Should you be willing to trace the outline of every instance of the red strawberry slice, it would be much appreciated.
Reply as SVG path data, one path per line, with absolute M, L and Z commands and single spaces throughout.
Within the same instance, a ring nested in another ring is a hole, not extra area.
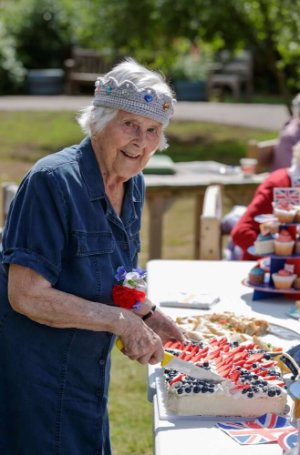
M 173 346 L 174 342 L 172 341 L 168 341 L 164 344 L 164 348 L 171 348 Z
M 230 373 L 229 378 L 232 382 L 237 382 L 239 378 L 241 373 L 239 372 L 241 371 L 235 370 L 234 371 Z
M 239 352 L 235 354 L 233 358 L 235 360 L 233 361 L 238 361 L 246 359 L 248 354 L 247 353 L 246 351 L 242 352 Z
M 214 359 L 219 357 L 220 355 L 220 351 L 221 353 L 220 349 L 217 349 L 213 351 L 207 356 L 207 359 Z
M 223 367 L 222 367 L 218 369 L 218 373 L 224 377 L 227 377 L 229 374 L 231 370 L 231 366 L 227 367 L 229 366 L 225 366 Z
M 233 363 L 235 364 L 233 365 L 238 366 L 242 366 L 240 367 L 244 366 L 245 362 L 244 360 L 241 360 Z
M 268 373 L 268 371 L 267 370 L 263 370 L 259 372 L 256 373 L 260 376 L 263 377 L 265 377 Z
M 249 384 L 241 384 L 239 383 L 235 385 L 230 391 L 230 393 L 234 392 L 235 391 L 244 389 L 248 389 L 252 386 Z
M 250 355 L 250 357 L 245 361 L 248 363 L 252 363 L 259 362 L 264 358 L 264 354 L 262 353 L 256 353 L 258 354 L 254 354 Z
M 261 364 L 262 369 L 263 368 L 269 368 L 275 365 L 275 362 L 271 360 L 269 361 Z
M 171 380 L 169 384 L 171 385 L 181 380 L 186 375 L 183 373 L 176 376 L 176 377 Z

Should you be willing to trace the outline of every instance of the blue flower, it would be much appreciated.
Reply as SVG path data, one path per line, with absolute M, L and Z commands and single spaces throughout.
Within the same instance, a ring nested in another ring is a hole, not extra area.
M 115 277 L 118 282 L 124 281 L 125 278 L 127 273 L 125 268 L 124 266 L 120 266 L 117 268 L 117 272 L 115 276 Z

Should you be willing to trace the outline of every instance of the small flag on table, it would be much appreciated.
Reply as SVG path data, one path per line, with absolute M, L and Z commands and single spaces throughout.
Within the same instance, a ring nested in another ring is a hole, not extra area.
M 271 413 L 267 413 L 253 420 L 234 422 L 229 422 L 217 423 L 216 426 L 222 430 L 240 444 L 246 444 L 250 445 L 255 444 L 273 443 L 278 442 L 279 438 L 283 441 L 286 436 L 295 433 L 297 436 L 298 432 L 291 424 L 288 418 Z

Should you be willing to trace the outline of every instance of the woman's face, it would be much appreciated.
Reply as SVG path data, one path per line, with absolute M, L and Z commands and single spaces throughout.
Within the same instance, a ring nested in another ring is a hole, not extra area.
M 159 146 L 162 128 L 162 124 L 154 120 L 134 114 L 123 111 L 118 111 L 118 113 L 96 137 L 95 146 L 98 159 L 100 163 L 102 172 L 125 181 L 143 170 L 149 159 Z

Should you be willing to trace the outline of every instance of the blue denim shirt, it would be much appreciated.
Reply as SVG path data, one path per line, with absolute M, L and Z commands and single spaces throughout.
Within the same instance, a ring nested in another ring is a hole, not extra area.
M 80 145 L 70 147 L 41 159 L 25 177 L 11 206 L 3 238 L 3 248 L 0 274 L 0 371 L 6 371 L 5 375 L 0 374 L 0 452 L 29 454 L 38 453 L 73 454 L 110 454 L 109 431 L 107 415 L 107 403 L 110 365 L 110 352 L 115 339 L 111 333 L 74 329 L 58 329 L 39 324 L 14 311 L 9 304 L 7 293 L 7 274 L 8 264 L 13 263 L 31 268 L 47 279 L 54 288 L 94 301 L 112 305 L 111 292 L 117 267 L 123 264 L 128 271 L 137 266 L 137 257 L 140 247 L 141 214 L 144 198 L 144 182 L 142 173 L 127 181 L 121 217 L 115 213 L 105 193 L 103 181 L 90 141 L 87 137 Z
M 112 286 L 115 280 L 114 275 L 118 266 L 123 264 L 128 271 L 137 266 L 137 254 L 140 249 L 140 240 L 141 214 L 144 197 L 144 187 L 143 178 L 141 174 L 127 182 L 121 218 L 117 216 L 105 194 L 103 180 L 89 139 L 85 139 L 79 146 L 69 148 L 40 160 L 22 182 L 15 200 L 12 204 L 3 238 L 3 262 L 20 264 L 31 268 L 49 280 L 55 288 L 95 301 L 110 303 Z

